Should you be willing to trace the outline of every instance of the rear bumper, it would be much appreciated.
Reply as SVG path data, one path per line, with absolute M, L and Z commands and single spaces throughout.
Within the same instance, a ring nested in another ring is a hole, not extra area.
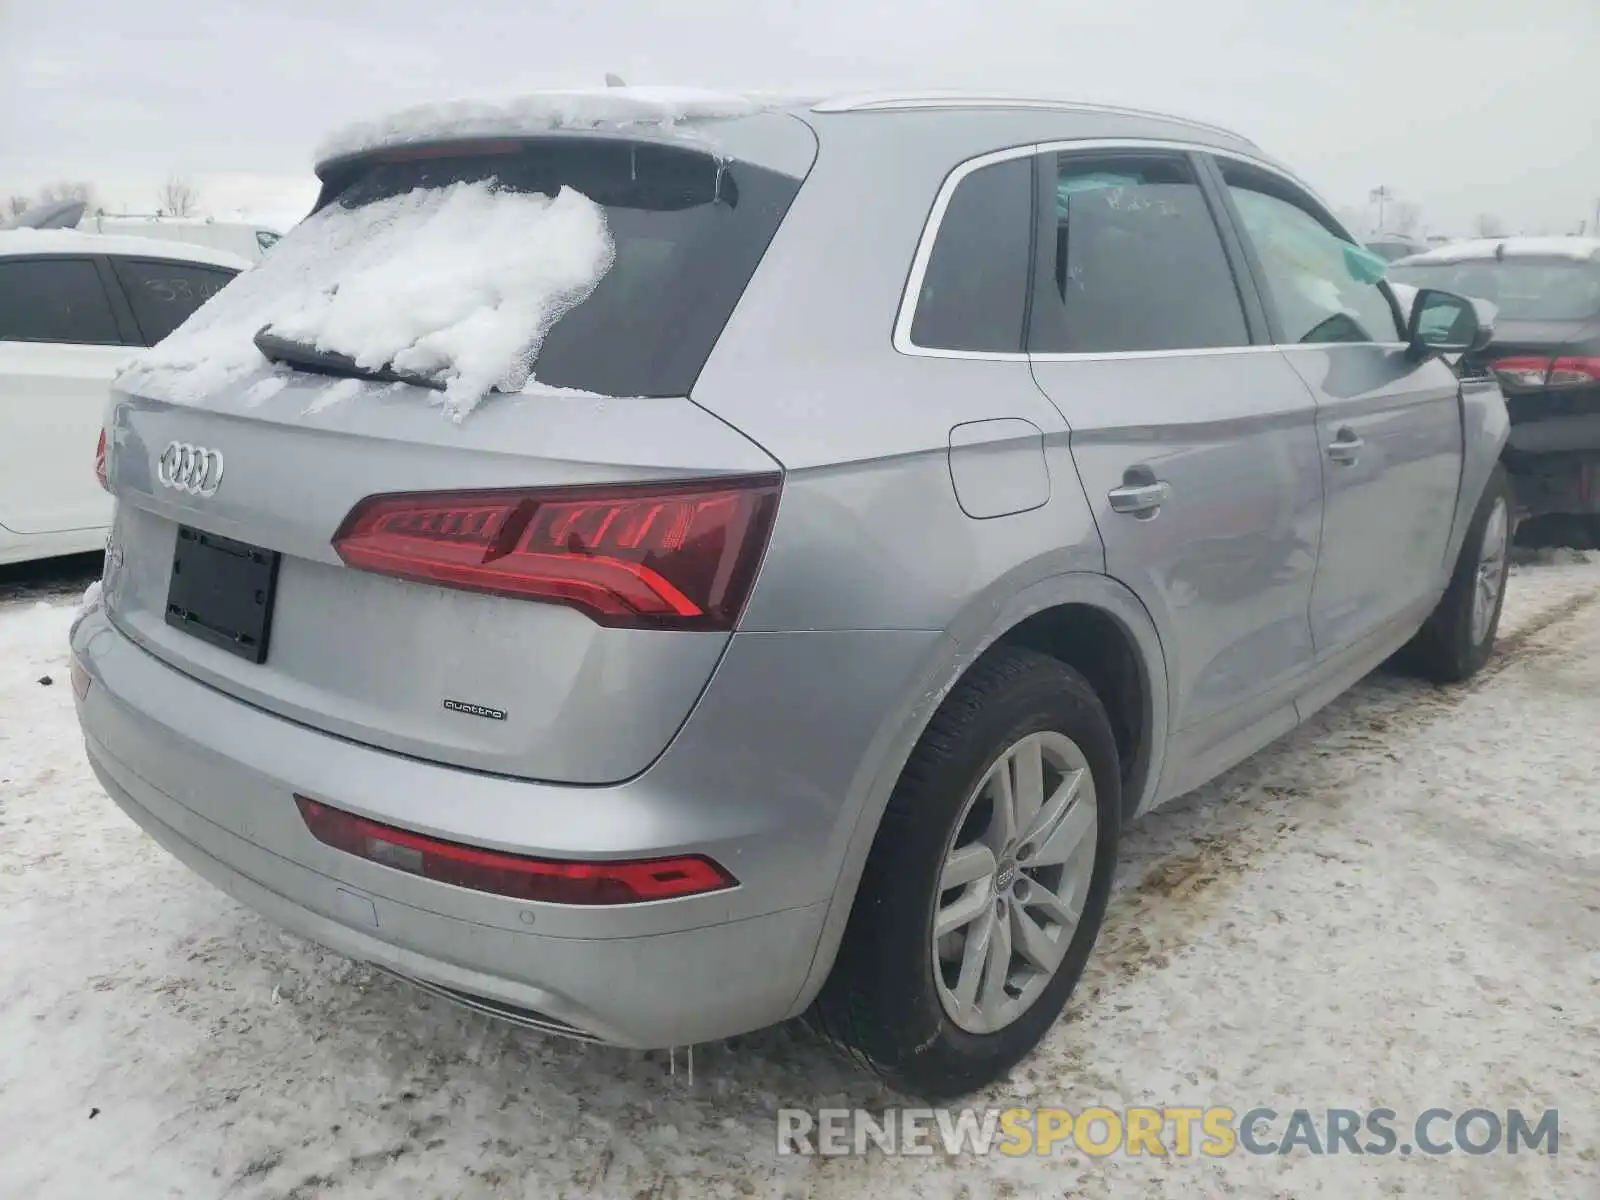
M 177 672 L 127 640 L 96 607 L 72 631 L 73 652 L 92 682 L 78 705 L 90 761 L 112 798 L 159 843 L 212 883 L 273 921 L 343 953 L 430 985 L 515 1010 L 529 1023 L 625 1046 L 656 1047 L 712 1040 L 780 1021 L 798 1011 L 860 803 L 874 737 L 931 643 L 931 635 L 753 635 L 742 655 L 736 643 L 680 736 L 652 769 L 626 784 L 588 788 L 535 784 L 421 762 L 332 737 L 231 699 Z M 528 903 L 440 884 L 340 853 L 310 837 L 292 800 L 295 792 L 380 820 L 452 840 L 553 857 L 608 858 L 691 852 L 711 854 L 741 881 L 727 892 L 637 905 L 589 907 Z M 763 734 L 749 721 L 752 705 L 761 711 Z M 794 721 L 797 704 L 808 709 L 809 723 Z

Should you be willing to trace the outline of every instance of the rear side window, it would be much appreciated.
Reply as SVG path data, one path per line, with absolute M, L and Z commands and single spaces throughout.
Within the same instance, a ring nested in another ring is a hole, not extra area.
M 1396 342 L 1403 339 L 1394 311 L 1379 284 L 1384 275 L 1384 264 L 1376 255 L 1346 239 L 1304 196 L 1278 177 L 1226 162 L 1221 168 L 1245 238 L 1254 253 L 1267 294 L 1264 298 L 1278 326 L 1277 337 L 1286 344 L 1344 342 Z
M 692 386 L 797 192 L 801 181 L 754 165 L 683 148 L 600 140 L 526 142 L 507 153 L 453 155 L 369 164 L 332 201 L 348 210 L 422 190 L 488 182 L 497 193 L 538 193 L 553 197 L 568 187 L 602 207 L 615 258 L 591 293 L 554 319 L 531 364 L 533 377 L 543 384 L 617 396 L 684 395 Z M 278 256 L 275 252 L 257 270 L 269 272 Z M 529 329 L 530 341 L 543 331 Z
M 111 258 L 114 270 L 127 296 L 146 345 L 153 345 L 168 335 L 231 280 L 237 272 L 226 269 L 163 261 L 127 258 Z
M 1024 157 L 980 168 L 963 178 L 954 191 L 939 226 L 918 296 L 911 332 L 912 343 L 923 348 L 981 352 L 1022 352 L 1033 219 L 1031 162 Z
M 111 345 L 123 344 L 96 265 L 90 259 L 58 259 L 0 260 L 0 340 Z
M 1249 345 L 1250 338 L 1239 293 L 1214 220 L 1188 159 L 1180 156 L 1062 154 L 1044 159 L 1054 176 L 1053 287 L 1039 289 L 1043 309 L 1036 313 L 1030 349 L 1037 352 L 1098 353 L 1196 349 Z

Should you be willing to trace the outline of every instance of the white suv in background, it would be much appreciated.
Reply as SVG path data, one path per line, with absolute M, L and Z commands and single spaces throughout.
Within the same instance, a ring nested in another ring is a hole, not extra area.
M 90 466 L 90 450 L 101 430 L 110 380 L 133 353 L 160 341 L 251 262 L 239 256 L 202 246 L 63 230 L 0 230 L 0 564 L 101 549 L 110 523 L 112 503 Z

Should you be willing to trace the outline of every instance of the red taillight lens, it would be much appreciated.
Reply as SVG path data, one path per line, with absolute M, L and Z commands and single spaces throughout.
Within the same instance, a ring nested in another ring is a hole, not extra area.
M 778 499 L 779 477 L 772 475 L 706 483 L 381 495 L 362 500 L 343 522 L 332 544 L 347 565 L 402 578 L 576 607 L 604 626 L 731 630 L 742 611 L 766 545 Z
M 670 899 L 724 890 L 738 882 L 719 865 L 699 855 L 636 861 L 578 862 L 535 859 L 441 841 L 363 818 L 298 795 L 294 797 L 308 829 L 320 841 L 341 851 L 435 881 L 524 900 L 579 905 L 611 905 Z
M 1545 385 L 1547 375 L 1552 364 L 1549 358 L 1530 356 L 1515 356 L 1497 360 L 1492 363 L 1492 370 L 1502 381 L 1524 387 L 1541 387 Z
M 107 438 L 103 428 L 100 433 L 96 449 L 94 469 L 97 480 L 102 488 L 109 491 L 109 485 L 107 469 Z
M 1550 369 L 1546 382 L 1552 386 L 1593 384 L 1600 381 L 1600 358 L 1581 356 L 1564 356 L 1556 359 Z

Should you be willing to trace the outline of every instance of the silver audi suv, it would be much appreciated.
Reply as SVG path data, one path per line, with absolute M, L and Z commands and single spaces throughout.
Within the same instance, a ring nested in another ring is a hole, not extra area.
M 1240 135 L 1177 118 L 1046 100 L 886 95 L 808 102 L 617 90 L 417 110 L 346 131 L 321 152 L 314 214 L 118 380 L 105 420 L 102 477 L 118 503 L 102 588 L 73 626 L 74 683 L 90 761 L 116 804 L 194 871 L 275 922 L 470 1006 L 542 1030 L 635 1048 L 696 1044 L 803 1015 L 900 1086 L 931 1097 L 965 1092 L 1003 1074 L 1049 1031 L 1083 970 L 1103 919 L 1124 824 L 1258 751 L 1395 653 L 1440 682 L 1468 677 L 1491 653 L 1509 541 L 1503 399 L 1493 383 L 1460 377 L 1450 363 L 1487 339 L 1493 310 L 1440 291 L 1394 297 L 1383 270 L 1297 177 Z

